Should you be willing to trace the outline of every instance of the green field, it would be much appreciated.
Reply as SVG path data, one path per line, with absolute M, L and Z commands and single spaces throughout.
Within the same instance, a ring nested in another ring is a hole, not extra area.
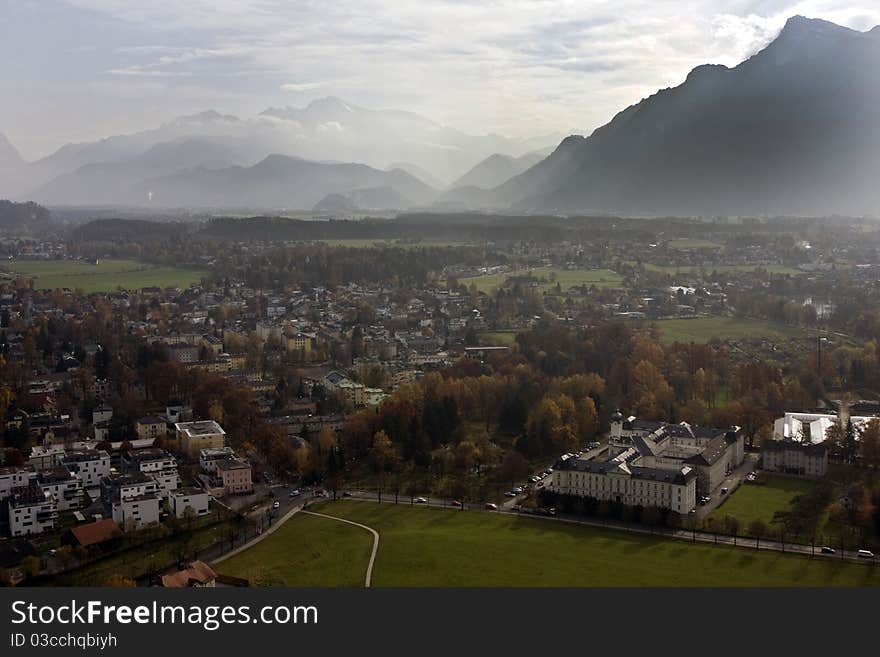
M 674 319 L 658 320 L 654 322 L 661 332 L 661 340 L 667 343 L 680 342 L 708 343 L 712 338 L 729 339 L 767 338 L 777 340 L 806 337 L 808 333 L 805 329 L 763 320 L 726 317 L 698 317 L 691 319 Z
M 61 260 L 41 261 L 19 260 L 3 262 L 2 267 L 10 272 L 24 275 L 32 279 L 34 288 L 51 290 L 60 288 L 79 289 L 86 293 L 97 292 L 109 292 L 119 289 L 134 290 L 146 287 L 174 287 L 185 288 L 200 281 L 206 272 L 185 268 L 158 266 L 127 259 L 100 259 L 97 265 L 77 260 Z
M 320 511 L 359 522 L 379 531 L 380 542 L 372 579 L 375 586 L 860 586 L 880 585 L 880 571 L 872 566 L 786 554 L 687 542 L 581 526 L 557 521 L 487 513 L 349 501 L 323 504 Z M 370 535 L 361 529 L 361 537 L 352 534 L 353 527 L 326 519 L 297 515 L 275 534 L 242 555 L 216 566 L 222 574 L 247 577 L 249 572 L 266 573 L 270 581 L 289 585 L 362 585 L 371 543 Z
M 364 530 L 347 524 L 319 517 L 298 514 L 287 522 L 272 535 L 249 549 L 217 564 L 217 569 L 224 574 L 245 578 L 258 585 L 299 586 L 363 586 L 366 566 L 372 547 L 372 536 Z
M 499 287 L 511 277 L 520 276 L 532 276 L 541 280 L 537 288 L 542 292 L 553 292 L 558 282 L 563 292 L 573 287 L 585 285 L 589 287 L 593 285 L 597 287 L 621 287 L 622 277 L 613 271 L 606 269 L 595 270 L 583 269 L 572 270 L 555 267 L 540 267 L 531 269 L 524 269 L 506 273 L 473 277 L 462 278 L 457 282 L 470 286 L 473 282 L 479 291 L 488 293 Z
M 515 342 L 517 333 L 514 331 L 482 331 L 477 333 L 480 345 L 491 346 L 512 346 Z
M 644 263 L 645 270 L 664 273 L 673 275 L 677 273 L 688 274 L 705 272 L 707 274 L 711 274 L 715 272 L 719 274 L 733 274 L 760 270 L 764 270 L 771 274 L 779 275 L 781 274 L 796 275 L 804 273 L 795 268 L 781 265 L 721 265 L 705 266 L 677 265 L 657 265 L 649 263 Z
M 720 506 L 711 513 L 710 517 L 720 522 L 726 516 L 733 516 L 739 520 L 741 528 L 744 532 L 751 521 L 761 520 L 770 528 L 775 512 L 788 510 L 793 499 L 800 494 L 810 491 L 815 485 L 812 481 L 787 477 L 776 477 L 770 476 L 765 484 L 744 483 Z

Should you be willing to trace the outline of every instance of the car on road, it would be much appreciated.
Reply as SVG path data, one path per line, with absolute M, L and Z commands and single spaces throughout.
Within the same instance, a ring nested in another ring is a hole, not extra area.
M 485 509 L 488 510 L 494 510 L 492 511 L 498 510 L 498 506 L 495 504 L 490 502 L 486 502 L 488 503 L 485 503 Z
M 518 496 L 516 495 L 518 494 L 514 491 L 512 490 L 504 493 L 504 496 L 510 498 Z
M 353 495 L 351 492 L 345 491 L 343 492 L 342 493 L 342 497 L 353 497 Z
M 821 553 L 826 554 L 835 554 L 836 551 L 832 548 L 828 546 L 823 546 L 821 549 Z
M 721 495 L 725 495 L 728 493 L 729 489 L 726 487 L 722 487 L 720 491 Z
M 454 500 L 450 502 L 451 506 L 458 508 L 462 507 L 462 503 L 461 502 L 457 500 Z
M 276 500 L 273 504 L 272 507 L 274 509 L 279 509 L 280 507 L 280 502 Z
M 859 558 L 868 558 L 873 559 L 875 555 L 872 551 L 867 550 L 863 549 L 857 550 L 857 554 Z
M 294 498 L 299 496 L 301 495 L 301 491 L 297 489 L 293 489 L 295 490 L 290 491 L 289 496 L 290 498 Z
M 418 497 L 413 501 L 417 504 L 427 504 L 427 499 L 423 497 Z

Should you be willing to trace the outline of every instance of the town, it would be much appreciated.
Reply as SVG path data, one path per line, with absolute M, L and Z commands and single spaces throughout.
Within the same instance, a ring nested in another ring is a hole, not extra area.
M 813 552 L 872 563 L 879 540 L 880 393 L 877 360 L 880 230 L 863 220 L 711 221 L 668 219 L 501 217 L 490 215 L 403 215 L 390 220 L 209 219 L 201 222 L 100 220 L 53 228 L 40 237 L 22 233 L 3 239 L 0 290 L 0 420 L 3 428 L 0 565 L 7 583 L 200 585 L 266 583 L 266 574 L 233 565 L 296 512 L 325 498 L 432 505 L 489 512 L 562 517 L 743 541 L 806 545 Z M 305 568 L 293 579 L 274 583 L 313 582 Z

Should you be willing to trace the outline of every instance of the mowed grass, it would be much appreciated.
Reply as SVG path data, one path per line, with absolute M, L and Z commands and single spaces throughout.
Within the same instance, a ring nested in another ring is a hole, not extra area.
M 373 586 L 799 586 L 872 586 L 880 583 L 880 570 L 866 565 L 682 541 L 601 529 L 556 521 L 499 514 L 339 500 L 321 506 L 321 512 L 353 520 L 376 529 L 381 536 L 373 577 Z M 363 542 L 357 541 L 360 557 L 351 545 L 350 527 L 341 523 L 321 526 L 319 535 L 310 535 L 315 524 L 294 517 L 290 531 L 275 534 L 253 549 L 261 551 L 248 562 L 284 576 L 284 584 L 362 585 L 368 557 L 369 534 L 362 530 Z M 246 577 L 246 570 L 229 571 L 230 564 L 218 564 L 220 572 Z M 319 555 L 307 560 L 300 552 Z M 302 572 L 303 568 L 317 570 L 313 573 Z
M 79 289 L 86 293 L 99 292 L 110 292 L 118 289 L 135 290 L 147 287 L 174 287 L 185 288 L 200 281 L 206 272 L 184 268 L 159 266 L 128 259 L 100 259 L 97 265 L 77 260 L 60 260 L 42 261 L 16 260 L 4 262 L 2 267 L 12 273 L 24 275 L 32 279 L 34 288 L 52 290 L 62 288 Z
M 490 346 L 511 346 L 515 344 L 517 332 L 513 331 L 480 331 L 477 335 L 481 345 Z
M 540 267 L 499 274 L 462 278 L 457 282 L 470 286 L 473 282 L 479 291 L 488 293 L 501 286 L 511 277 L 531 276 L 540 280 L 538 287 L 541 292 L 554 292 L 558 282 L 563 293 L 573 287 L 588 286 L 617 288 L 622 286 L 622 277 L 617 273 L 607 269 L 592 270 L 588 269 L 566 269 L 555 267 Z
M 705 273 L 710 276 L 713 272 L 720 274 L 733 274 L 763 270 L 770 274 L 779 275 L 785 274 L 790 275 L 797 275 L 805 273 L 793 267 L 781 265 L 717 265 L 705 266 L 683 265 L 660 265 L 645 263 L 645 270 L 671 274 L 680 273 L 684 274 Z
M 372 536 L 364 530 L 338 521 L 297 513 L 271 536 L 247 550 L 216 565 L 216 569 L 224 574 L 248 579 L 255 586 L 315 586 L 330 587 L 339 586 L 354 587 L 363 585 L 366 567 L 372 547 Z
M 761 520 L 770 528 L 775 512 L 788 510 L 793 499 L 799 495 L 810 491 L 816 485 L 812 481 L 793 478 L 770 476 L 765 484 L 745 483 L 738 487 L 723 504 L 713 511 L 709 516 L 721 522 L 725 516 L 732 516 L 738 519 L 742 531 L 746 531 L 748 524 L 756 520 Z
M 660 329 L 662 342 L 706 343 L 716 337 L 722 340 L 736 339 L 767 338 L 773 340 L 780 340 L 805 337 L 808 333 L 803 329 L 769 321 L 728 317 L 699 317 L 690 319 L 677 319 L 657 320 L 653 322 Z

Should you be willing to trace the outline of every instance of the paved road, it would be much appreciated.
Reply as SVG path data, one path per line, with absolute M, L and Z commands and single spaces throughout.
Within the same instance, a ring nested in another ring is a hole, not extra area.
M 712 493 L 711 500 L 704 506 L 698 505 L 696 515 L 698 520 L 703 520 L 733 493 L 745 480 L 747 475 L 752 471 L 757 469 L 758 454 L 746 452 L 743 463 L 735 470 L 726 476 L 722 483 Z M 722 496 L 720 492 L 720 488 L 728 488 L 728 493 Z

